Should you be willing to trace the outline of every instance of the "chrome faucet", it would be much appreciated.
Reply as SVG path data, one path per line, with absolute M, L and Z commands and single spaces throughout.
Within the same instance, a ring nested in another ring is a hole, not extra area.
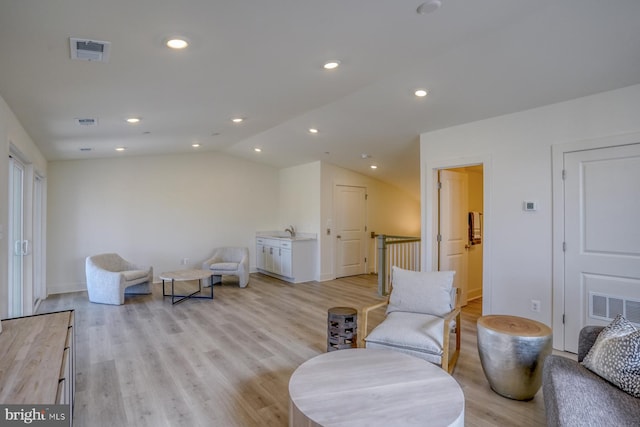
M 289 227 L 285 229 L 285 231 L 290 233 L 291 238 L 295 237 L 296 233 L 293 225 L 290 225 Z

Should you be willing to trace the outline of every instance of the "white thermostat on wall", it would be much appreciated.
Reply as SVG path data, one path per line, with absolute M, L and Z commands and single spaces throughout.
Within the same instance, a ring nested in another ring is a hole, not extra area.
M 533 212 L 538 210 L 538 202 L 536 201 L 524 201 L 523 204 L 523 210 L 526 212 Z

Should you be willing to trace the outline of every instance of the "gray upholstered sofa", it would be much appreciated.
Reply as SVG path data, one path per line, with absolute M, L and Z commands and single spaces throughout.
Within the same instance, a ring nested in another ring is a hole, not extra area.
M 222 247 L 214 250 L 211 258 L 203 262 L 202 267 L 203 270 L 211 270 L 212 273 L 211 284 L 220 283 L 223 275 L 230 275 L 237 276 L 239 281 L 239 286 L 243 288 L 246 287 L 249 281 L 249 250 L 245 247 Z
M 580 331 L 578 354 L 578 362 L 558 355 L 551 355 L 546 358 L 543 373 L 543 393 L 548 426 L 596 426 L 600 427 L 609 426 L 623 427 L 640 425 L 640 399 L 633 397 L 589 370 L 580 364 L 589 351 L 603 327 L 597 326 L 587 326 Z
M 142 266 L 127 261 L 115 253 L 105 253 L 87 257 L 85 267 L 89 300 L 96 303 L 119 305 L 124 304 L 124 294 L 151 294 L 150 285 L 153 279 L 153 268 L 149 266 Z

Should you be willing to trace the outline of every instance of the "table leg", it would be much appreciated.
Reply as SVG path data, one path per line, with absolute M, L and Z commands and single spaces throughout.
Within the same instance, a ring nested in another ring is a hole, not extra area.
M 172 305 L 178 304 L 186 299 L 209 299 L 214 300 L 213 284 L 211 287 L 211 291 L 209 295 L 202 294 L 203 286 L 203 279 L 198 279 L 198 290 L 189 294 L 185 295 L 177 295 L 175 292 L 175 279 L 171 279 L 171 294 L 166 293 L 165 283 L 165 279 L 162 280 L 163 288 L 163 297 L 171 296 L 172 300 Z M 210 279 L 211 281 L 213 276 L 211 276 Z
M 210 288 L 210 296 L 203 295 L 196 298 L 214 299 L 213 292 L 213 285 L 211 285 Z M 200 291 L 202 291 L 202 280 L 204 280 L 205 279 L 200 279 Z

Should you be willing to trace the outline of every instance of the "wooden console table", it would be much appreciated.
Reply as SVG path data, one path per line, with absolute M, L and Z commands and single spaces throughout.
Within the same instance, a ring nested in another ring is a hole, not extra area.
M 70 414 L 69 425 L 72 425 L 75 381 L 74 310 L 2 320 L 2 331 L 0 335 L 0 403 L 5 404 L 59 404 L 70 405 Z

